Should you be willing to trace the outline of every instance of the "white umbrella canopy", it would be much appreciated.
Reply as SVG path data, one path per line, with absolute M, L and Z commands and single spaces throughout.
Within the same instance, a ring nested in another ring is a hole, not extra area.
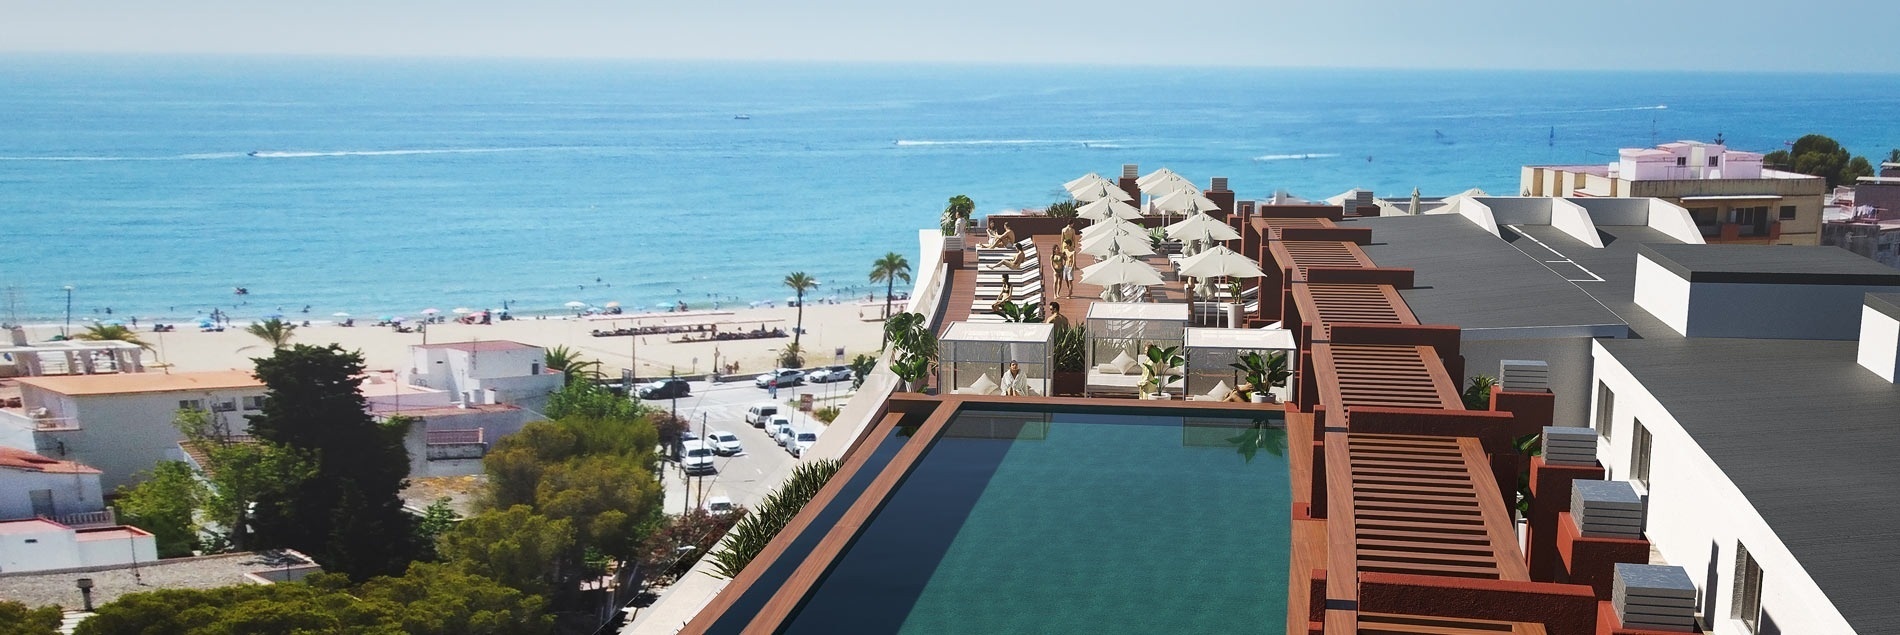
M 1081 240 L 1080 252 L 1102 257 L 1119 254 L 1143 256 L 1155 253 L 1150 239 L 1145 233 L 1129 231 L 1114 230 Z
M 441 313 L 439 309 L 431 307 L 423 310 L 420 313 L 424 315 L 428 315 L 432 316 Z
M 1244 278 L 1254 278 L 1261 277 L 1265 274 L 1253 260 L 1224 246 L 1218 245 L 1183 261 L 1179 273 L 1183 276 L 1206 278 L 1220 276 Z
M 1196 213 L 1183 220 L 1170 225 L 1165 229 L 1169 238 L 1179 240 L 1220 241 L 1240 239 L 1240 235 L 1228 225 L 1203 213 Z
M 579 301 L 569 301 L 563 305 L 569 308 L 579 308 L 587 306 L 587 304 L 583 302 Z
M 1127 219 L 1136 219 L 1142 217 L 1139 208 L 1127 202 L 1111 197 L 1098 199 L 1078 207 L 1077 213 L 1079 217 L 1097 221 L 1112 217 Z
M 1216 203 L 1196 191 L 1188 190 L 1182 190 L 1159 198 L 1151 202 L 1154 207 L 1167 212 L 1182 213 L 1190 213 L 1216 211 L 1220 209 Z
M 1145 233 L 1146 229 L 1141 225 L 1123 217 L 1115 216 L 1092 224 L 1084 228 L 1080 233 L 1081 237 L 1085 239 L 1100 235 L 1110 231 L 1141 232 Z
M 452 313 L 459 315 L 465 315 L 473 312 L 473 310 L 469 308 L 465 307 L 458 307 L 451 310 L 451 314 Z
M 1152 172 L 1137 179 L 1137 184 L 1144 189 L 1151 183 L 1166 179 L 1170 177 L 1179 178 L 1185 178 L 1168 168 L 1164 167 Z
M 1113 185 L 1113 182 L 1103 177 L 1096 173 L 1091 172 L 1079 178 L 1070 181 L 1063 184 L 1063 188 L 1068 191 L 1073 192 L 1089 185 L 1102 184 Z
M 1162 276 L 1153 266 L 1126 254 L 1119 254 L 1105 259 L 1084 269 L 1081 281 L 1084 283 L 1105 286 L 1129 284 L 1147 286 L 1163 284 Z
M 1120 189 L 1106 183 L 1087 185 L 1071 193 L 1076 200 L 1082 202 L 1092 202 L 1104 198 L 1111 198 L 1122 201 L 1132 201 L 1133 197 Z
M 1172 175 L 1166 178 L 1158 179 L 1148 184 L 1141 186 L 1141 190 L 1148 195 L 1156 197 L 1165 196 L 1179 191 L 1186 190 L 1198 192 L 1199 188 L 1190 181 L 1177 175 Z

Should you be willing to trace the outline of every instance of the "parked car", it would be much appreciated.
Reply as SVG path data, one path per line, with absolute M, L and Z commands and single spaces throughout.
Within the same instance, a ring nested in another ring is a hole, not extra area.
M 770 419 L 779 412 L 780 404 L 773 402 L 761 402 L 750 407 L 745 416 L 745 421 L 757 428 L 765 428 Z
M 736 508 L 728 496 L 710 496 L 703 507 L 709 512 L 715 515 L 720 515 L 732 513 Z
M 851 369 L 847 366 L 835 365 L 814 370 L 807 375 L 807 380 L 816 383 L 828 383 L 846 381 L 850 381 L 853 377 Z
M 687 444 L 685 452 L 681 459 L 682 468 L 689 474 L 708 474 L 716 472 L 714 460 L 717 453 L 712 445 L 702 440 Z
M 675 378 L 669 378 L 655 381 L 640 385 L 637 389 L 638 398 L 651 400 L 670 399 L 691 396 L 690 384 L 686 380 Z
M 798 385 L 804 383 L 806 376 L 803 370 L 787 368 L 780 368 L 770 373 L 762 374 L 755 377 L 755 388 L 767 388 L 773 380 L 777 378 L 777 385 L 782 388 Z
M 800 431 L 795 433 L 793 441 L 787 444 L 788 451 L 795 457 L 802 458 L 803 452 L 809 449 L 817 440 L 817 433 L 810 431 Z
M 718 454 L 727 456 L 736 455 L 744 451 L 740 438 L 730 432 L 718 431 L 711 431 L 708 435 L 708 441 L 713 445 L 715 450 Z
M 775 416 L 770 425 L 767 429 L 772 435 L 777 444 L 782 447 L 787 445 L 792 439 L 796 433 L 789 418 L 782 416 Z

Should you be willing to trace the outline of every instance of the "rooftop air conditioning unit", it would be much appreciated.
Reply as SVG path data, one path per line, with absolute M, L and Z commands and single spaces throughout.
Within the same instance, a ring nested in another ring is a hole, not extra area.
M 1547 362 L 1540 360 L 1500 360 L 1499 384 L 1505 391 L 1518 392 L 1549 392 L 1549 368 Z

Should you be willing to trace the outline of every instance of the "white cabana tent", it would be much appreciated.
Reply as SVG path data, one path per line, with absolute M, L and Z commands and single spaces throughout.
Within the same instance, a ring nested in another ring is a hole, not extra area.
M 1138 394 L 1142 373 L 1139 363 L 1150 344 L 1165 348 L 1182 345 L 1190 310 L 1186 304 L 1159 303 L 1119 303 L 1099 302 L 1091 305 L 1086 316 L 1087 335 L 1087 379 L 1086 392 L 1091 395 L 1102 394 Z
M 1290 331 L 1283 329 L 1186 328 L 1184 334 L 1184 354 L 1186 358 L 1186 375 L 1182 391 L 1189 400 L 1219 401 L 1246 381 L 1244 374 L 1232 366 L 1249 353 L 1259 353 L 1264 356 L 1278 352 L 1289 356 L 1288 368 L 1297 345 Z M 1276 397 L 1273 401 L 1283 401 L 1290 393 L 1290 386 L 1281 386 L 1270 390 Z
M 1108 218 L 1137 219 L 1142 216 L 1139 208 L 1127 202 L 1111 197 L 1098 199 L 1078 207 L 1077 212 L 1078 216 L 1089 220 L 1098 221 Z
M 1054 325 L 1046 323 L 984 323 L 954 322 L 939 341 L 939 390 L 945 394 L 1011 395 L 1049 395 L 1054 331 Z M 1016 361 L 1020 376 L 1010 376 L 1008 369 L 1011 361 Z

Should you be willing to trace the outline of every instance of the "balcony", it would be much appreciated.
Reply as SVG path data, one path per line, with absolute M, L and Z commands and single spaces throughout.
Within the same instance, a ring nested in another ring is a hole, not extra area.
M 99 511 L 57 515 L 40 515 L 39 517 L 76 529 L 87 529 L 119 526 L 115 512 L 111 507 Z
M 487 445 L 485 441 L 485 430 L 480 428 L 464 430 L 432 430 L 425 433 L 425 452 L 427 460 L 450 460 L 479 459 L 485 456 Z

